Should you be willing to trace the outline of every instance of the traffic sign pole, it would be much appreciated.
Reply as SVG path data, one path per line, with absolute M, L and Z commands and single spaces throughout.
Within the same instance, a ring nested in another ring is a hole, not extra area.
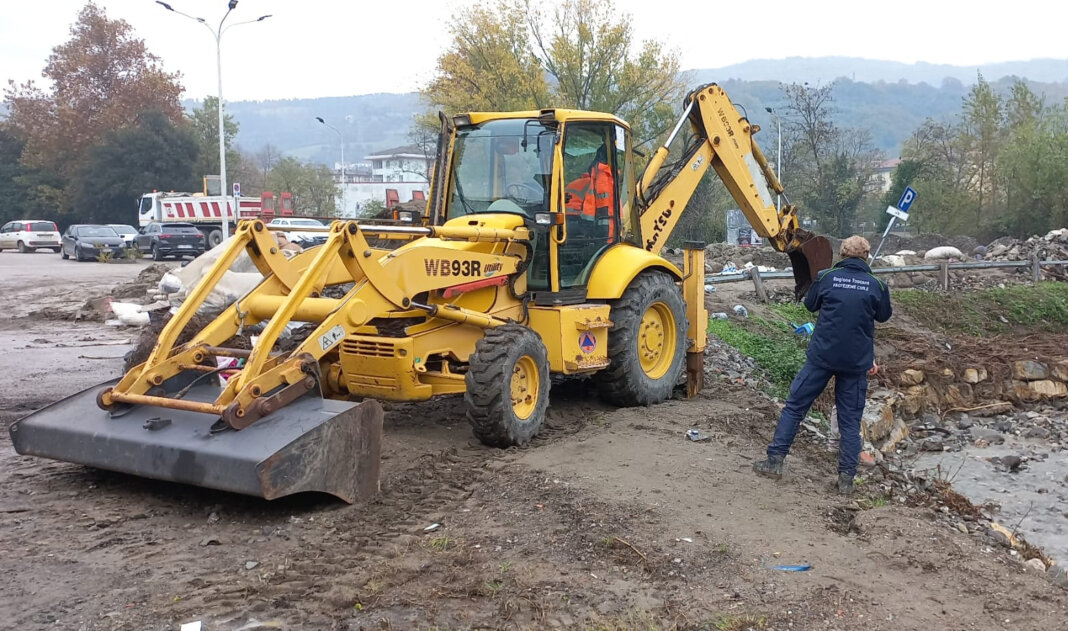
M 897 216 L 892 215 L 890 220 L 874 253 L 869 256 L 869 264 L 874 262 L 878 255 L 888 234 L 896 222 Z

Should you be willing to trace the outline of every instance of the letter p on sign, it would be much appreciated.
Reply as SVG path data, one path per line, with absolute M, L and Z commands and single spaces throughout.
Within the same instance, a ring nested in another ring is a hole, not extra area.
M 915 190 L 907 186 L 899 201 L 897 208 L 907 213 L 917 194 Z

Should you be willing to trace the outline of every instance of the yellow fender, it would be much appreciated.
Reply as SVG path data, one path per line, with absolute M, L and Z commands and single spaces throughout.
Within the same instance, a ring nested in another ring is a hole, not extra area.
M 599 259 L 589 277 L 587 299 L 598 299 L 611 300 L 620 298 L 633 279 L 642 271 L 653 268 L 662 270 L 673 276 L 676 281 L 682 280 L 683 274 L 677 267 L 662 257 L 630 244 L 622 243 L 613 246 Z

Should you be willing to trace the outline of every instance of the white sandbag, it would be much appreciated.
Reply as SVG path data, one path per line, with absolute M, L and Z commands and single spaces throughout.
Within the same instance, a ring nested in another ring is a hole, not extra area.
M 181 279 L 171 272 L 167 272 L 161 278 L 158 285 L 158 290 L 164 294 L 170 294 L 178 292 L 182 290 L 183 286 Z
M 957 248 L 950 246 L 940 246 L 927 251 L 924 255 L 924 260 L 938 260 L 955 258 L 956 259 L 963 259 L 964 257 L 963 253 Z
M 903 249 L 905 250 L 898 250 L 895 254 L 899 256 L 916 256 L 917 252 L 913 250 Z
M 885 255 L 878 257 L 878 260 L 883 262 L 892 267 L 902 267 L 906 265 L 904 257 L 900 255 Z

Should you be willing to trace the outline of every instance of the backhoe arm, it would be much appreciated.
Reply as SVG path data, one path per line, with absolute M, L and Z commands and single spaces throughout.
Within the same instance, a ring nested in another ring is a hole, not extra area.
M 829 242 L 824 237 L 815 237 L 800 228 L 796 207 L 787 201 L 780 209 L 775 206 L 775 194 L 783 194 L 783 187 L 752 137 L 760 129 L 741 115 L 718 84 L 708 84 L 693 91 L 686 98 L 684 111 L 671 134 L 650 160 L 638 185 L 637 195 L 643 247 L 658 254 L 674 229 L 701 179 L 710 165 L 714 169 L 756 232 L 778 250 L 789 253 L 793 265 L 798 294 L 803 294 L 817 271 L 830 266 L 832 256 Z M 694 137 L 677 160 L 668 163 L 669 147 L 687 121 L 691 127 Z

